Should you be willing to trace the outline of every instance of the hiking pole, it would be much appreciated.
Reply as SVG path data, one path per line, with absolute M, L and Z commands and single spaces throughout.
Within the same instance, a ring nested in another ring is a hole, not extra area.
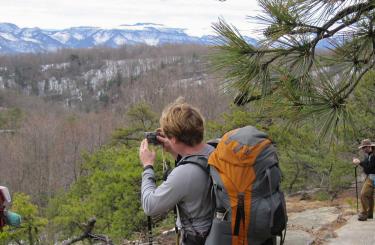
M 357 213 L 359 212 L 358 207 L 358 198 L 359 200 L 358 195 L 358 191 L 357 176 L 357 167 L 359 166 L 355 166 L 355 181 L 356 195 L 356 201 Z
M 176 240 L 175 243 L 176 245 L 180 245 L 180 232 L 178 227 L 175 221 L 175 236 Z M 174 208 L 173 212 L 174 210 L 174 216 L 176 222 L 177 219 L 177 206 L 176 204 Z
M 152 223 L 151 216 L 147 216 L 148 230 L 148 237 L 149 245 L 152 245 L 153 243 L 152 228 Z

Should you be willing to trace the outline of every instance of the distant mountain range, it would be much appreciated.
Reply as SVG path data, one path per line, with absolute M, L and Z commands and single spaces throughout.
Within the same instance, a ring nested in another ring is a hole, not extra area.
M 118 28 L 112 29 L 105 29 L 94 27 L 76 27 L 60 30 L 54 30 L 35 28 L 20 28 L 16 25 L 11 23 L 0 23 L 0 54 L 13 53 L 32 53 L 53 51 L 64 48 L 88 48 L 98 46 L 117 47 L 123 45 L 145 44 L 154 46 L 168 43 L 189 44 L 194 44 L 211 45 L 215 43 L 215 36 L 207 35 L 201 37 L 191 36 L 185 33 L 184 29 L 166 27 L 162 25 L 151 23 L 138 23 L 134 25 L 123 25 Z M 256 44 L 257 40 L 250 37 L 245 37 L 246 41 L 252 44 Z

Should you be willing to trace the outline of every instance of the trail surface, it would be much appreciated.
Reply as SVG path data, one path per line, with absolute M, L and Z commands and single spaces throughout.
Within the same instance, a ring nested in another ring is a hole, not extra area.
M 353 192 L 334 202 L 327 201 L 321 202 L 322 201 L 300 200 L 301 197 L 289 198 L 287 203 L 288 213 L 288 227 L 284 245 L 375 245 L 375 220 L 371 219 L 363 222 L 357 221 L 356 209 L 354 205 L 355 201 Z M 173 228 L 167 235 L 159 237 L 157 244 L 169 245 L 175 244 Z
M 349 219 L 347 223 L 336 231 L 337 237 L 329 241 L 326 245 L 352 245 L 356 244 L 361 245 L 375 245 L 375 223 L 374 219 L 370 219 L 364 222 L 358 221 L 356 216 L 354 216 Z
M 312 244 L 317 245 L 375 245 L 375 220 L 371 219 L 361 222 L 357 220 L 357 216 L 347 208 L 339 206 L 334 207 L 328 207 L 316 208 L 289 214 L 288 228 L 285 245 L 308 245 Z

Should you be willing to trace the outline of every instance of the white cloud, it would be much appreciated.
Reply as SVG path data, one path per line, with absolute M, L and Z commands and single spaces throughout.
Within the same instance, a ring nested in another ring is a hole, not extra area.
M 228 0 L 224 2 L 216 0 L 104 0 L 65 0 L 61 1 L 43 0 L 0 0 L 0 22 L 8 22 L 13 23 L 21 27 L 33 27 L 61 29 L 76 26 L 95 26 L 107 28 L 112 28 L 124 24 L 132 24 L 140 22 L 149 22 L 161 24 L 170 27 L 177 27 L 187 29 L 189 34 L 201 35 L 213 33 L 211 26 L 213 22 L 216 22 L 220 16 L 235 26 L 246 34 L 250 34 L 250 25 L 245 16 L 256 14 L 254 13 L 259 8 L 256 0 Z

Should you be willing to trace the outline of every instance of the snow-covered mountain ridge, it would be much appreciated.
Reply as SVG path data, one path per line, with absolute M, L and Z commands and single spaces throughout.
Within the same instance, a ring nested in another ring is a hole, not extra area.
M 96 27 L 73 27 L 61 30 L 52 30 L 36 28 L 21 28 L 11 23 L 0 23 L 0 53 L 32 53 L 53 51 L 64 48 L 88 48 L 96 46 L 118 47 L 124 45 L 144 44 L 156 46 L 168 43 L 213 45 L 215 37 L 210 35 L 200 37 L 190 36 L 185 33 L 184 29 L 166 27 L 162 25 L 150 23 L 138 23 L 134 25 L 122 25 L 114 29 L 104 29 Z M 254 44 L 257 42 L 255 38 L 246 37 L 248 42 Z

